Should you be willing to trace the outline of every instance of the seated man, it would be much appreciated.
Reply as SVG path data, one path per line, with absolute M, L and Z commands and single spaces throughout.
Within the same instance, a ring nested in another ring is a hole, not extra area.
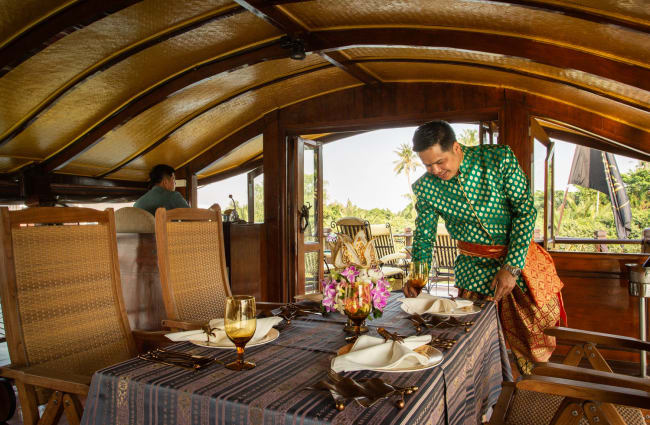
M 141 197 L 135 202 L 134 207 L 143 209 L 154 215 L 157 208 L 162 207 L 166 209 L 185 208 L 189 208 L 189 205 L 180 193 L 175 191 L 176 182 L 173 168 L 165 164 L 158 164 L 150 171 L 150 190 Z

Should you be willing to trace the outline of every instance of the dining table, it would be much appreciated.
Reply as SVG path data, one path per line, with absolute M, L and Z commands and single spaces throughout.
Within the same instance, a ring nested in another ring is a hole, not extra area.
M 483 416 L 497 401 L 503 381 L 513 380 L 495 303 L 489 302 L 482 305 L 479 312 L 463 317 L 464 326 L 451 324 L 425 330 L 434 336 L 456 341 L 449 349 L 442 349 L 443 359 L 437 366 L 423 370 L 396 373 L 366 370 L 340 373 L 353 379 L 378 378 L 394 386 L 417 386 L 418 390 L 405 397 L 403 409 L 396 407 L 395 400 L 383 399 L 368 408 L 350 400 L 342 411 L 337 408 L 329 391 L 311 389 L 318 382 L 327 378 L 331 363 L 340 348 L 347 344 L 343 328 L 347 317 L 338 313 L 304 315 L 280 324 L 279 337 L 271 342 L 245 349 L 246 359 L 257 363 L 253 370 L 233 371 L 216 362 L 198 370 L 193 370 L 134 358 L 98 371 L 93 375 L 81 424 L 332 424 L 480 424 Z M 402 335 L 415 335 L 416 329 L 406 313 L 401 308 L 402 293 L 392 292 L 381 318 L 367 320 L 370 335 L 376 336 L 379 328 Z M 222 349 L 200 346 L 187 341 L 172 345 L 167 349 L 206 356 L 226 362 L 235 359 L 235 349 Z

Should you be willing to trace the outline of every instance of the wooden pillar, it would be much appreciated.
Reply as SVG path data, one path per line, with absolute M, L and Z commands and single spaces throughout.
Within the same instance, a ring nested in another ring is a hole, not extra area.
M 594 231 L 594 238 L 597 239 L 607 239 L 607 235 L 606 231 L 602 230 L 598 230 Z M 596 244 L 595 247 L 596 252 L 609 252 L 608 250 L 608 246 L 605 244 Z
M 643 230 L 642 237 L 642 248 L 641 252 L 646 253 L 650 253 L 650 228 L 646 228 Z
M 510 146 L 517 158 L 524 173 L 531 179 L 532 174 L 533 148 L 533 143 L 530 137 L 529 128 L 529 116 L 527 108 L 525 104 L 525 94 L 509 90 L 505 90 L 505 94 L 504 105 L 499 115 L 500 126 L 499 137 L 499 144 L 505 144 Z
M 51 183 L 51 175 L 39 167 L 33 167 L 21 172 L 20 181 L 20 192 L 21 198 L 25 199 L 25 204 L 30 207 L 47 206 L 54 206 L 56 202 L 56 198 L 52 192 Z
M 185 199 L 192 208 L 198 208 L 198 198 L 197 194 L 198 182 L 197 176 L 191 171 L 189 167 L 185 167 L 176 171 L 176 179 L 185 179 L 185 187 L 177 187 L 177 191 L 181 193 Z
M 269 114 L 269 120 L 263 132 L 263 165 L 265 174 L 264 181 L 264 213 L 267 260 L 266 269 L 266 275 L 261 283 L 262 287 L 262 297 L 263 301 L 282 302 L 288 301 L 289 286 L 294 283 L 290 281 L 289 272 L 289 265 L 293 255 L 289 250 L 289 213 L 288 196 L 289 192 L 288 171 L 288 146 L 285 134 L 279 123 L 277 113 Z

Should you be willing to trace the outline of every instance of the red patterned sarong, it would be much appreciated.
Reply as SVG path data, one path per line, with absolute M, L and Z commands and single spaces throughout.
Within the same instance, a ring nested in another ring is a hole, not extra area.
M 530 373 L 534 362 L 547 362 L 555 347 L 555 338 L 543 334 L 545 328 L 559 325 L 561 320 L 566 326 L 566 317 L 560 291 L 563 285 L 558 276 L 551 255 L 533 241 L 531 241 L 522 275 L 528 289 L 525 294 L 518 286 L 499 303 L 499 314 L 507 341 L 517 360 L 517 364 L 521 372 L 526 374 Z M 506 255 L 508 247 L 499 245 L 494 246 L 475 244 L 459 241 L 458 248 L 463 255 L 500 259 Z M 491 298 L 461 288 L 459 295 L 464 298 L 477 299 Z

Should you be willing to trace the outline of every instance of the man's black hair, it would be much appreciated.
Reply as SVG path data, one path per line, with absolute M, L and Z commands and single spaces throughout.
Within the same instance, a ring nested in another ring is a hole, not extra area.
M 152 168 L 149 174 L 150 179 L 149 186 L 152 187 L 162 182 L 163 178 L 167 177 L 171 177 L 175 172 L 174 168 L 168 165 L 164 164 L 158 164 Z
M 416 130 L 413 137 L 413 151 L 417 152 L 421 152 L 437 144 L 440 145 L 440 149 L 443 151 L 448 151 L 452 148 L 456 138 L 454 131 L 450 124 L 441 120 L 434 120 L 420 126 Z

